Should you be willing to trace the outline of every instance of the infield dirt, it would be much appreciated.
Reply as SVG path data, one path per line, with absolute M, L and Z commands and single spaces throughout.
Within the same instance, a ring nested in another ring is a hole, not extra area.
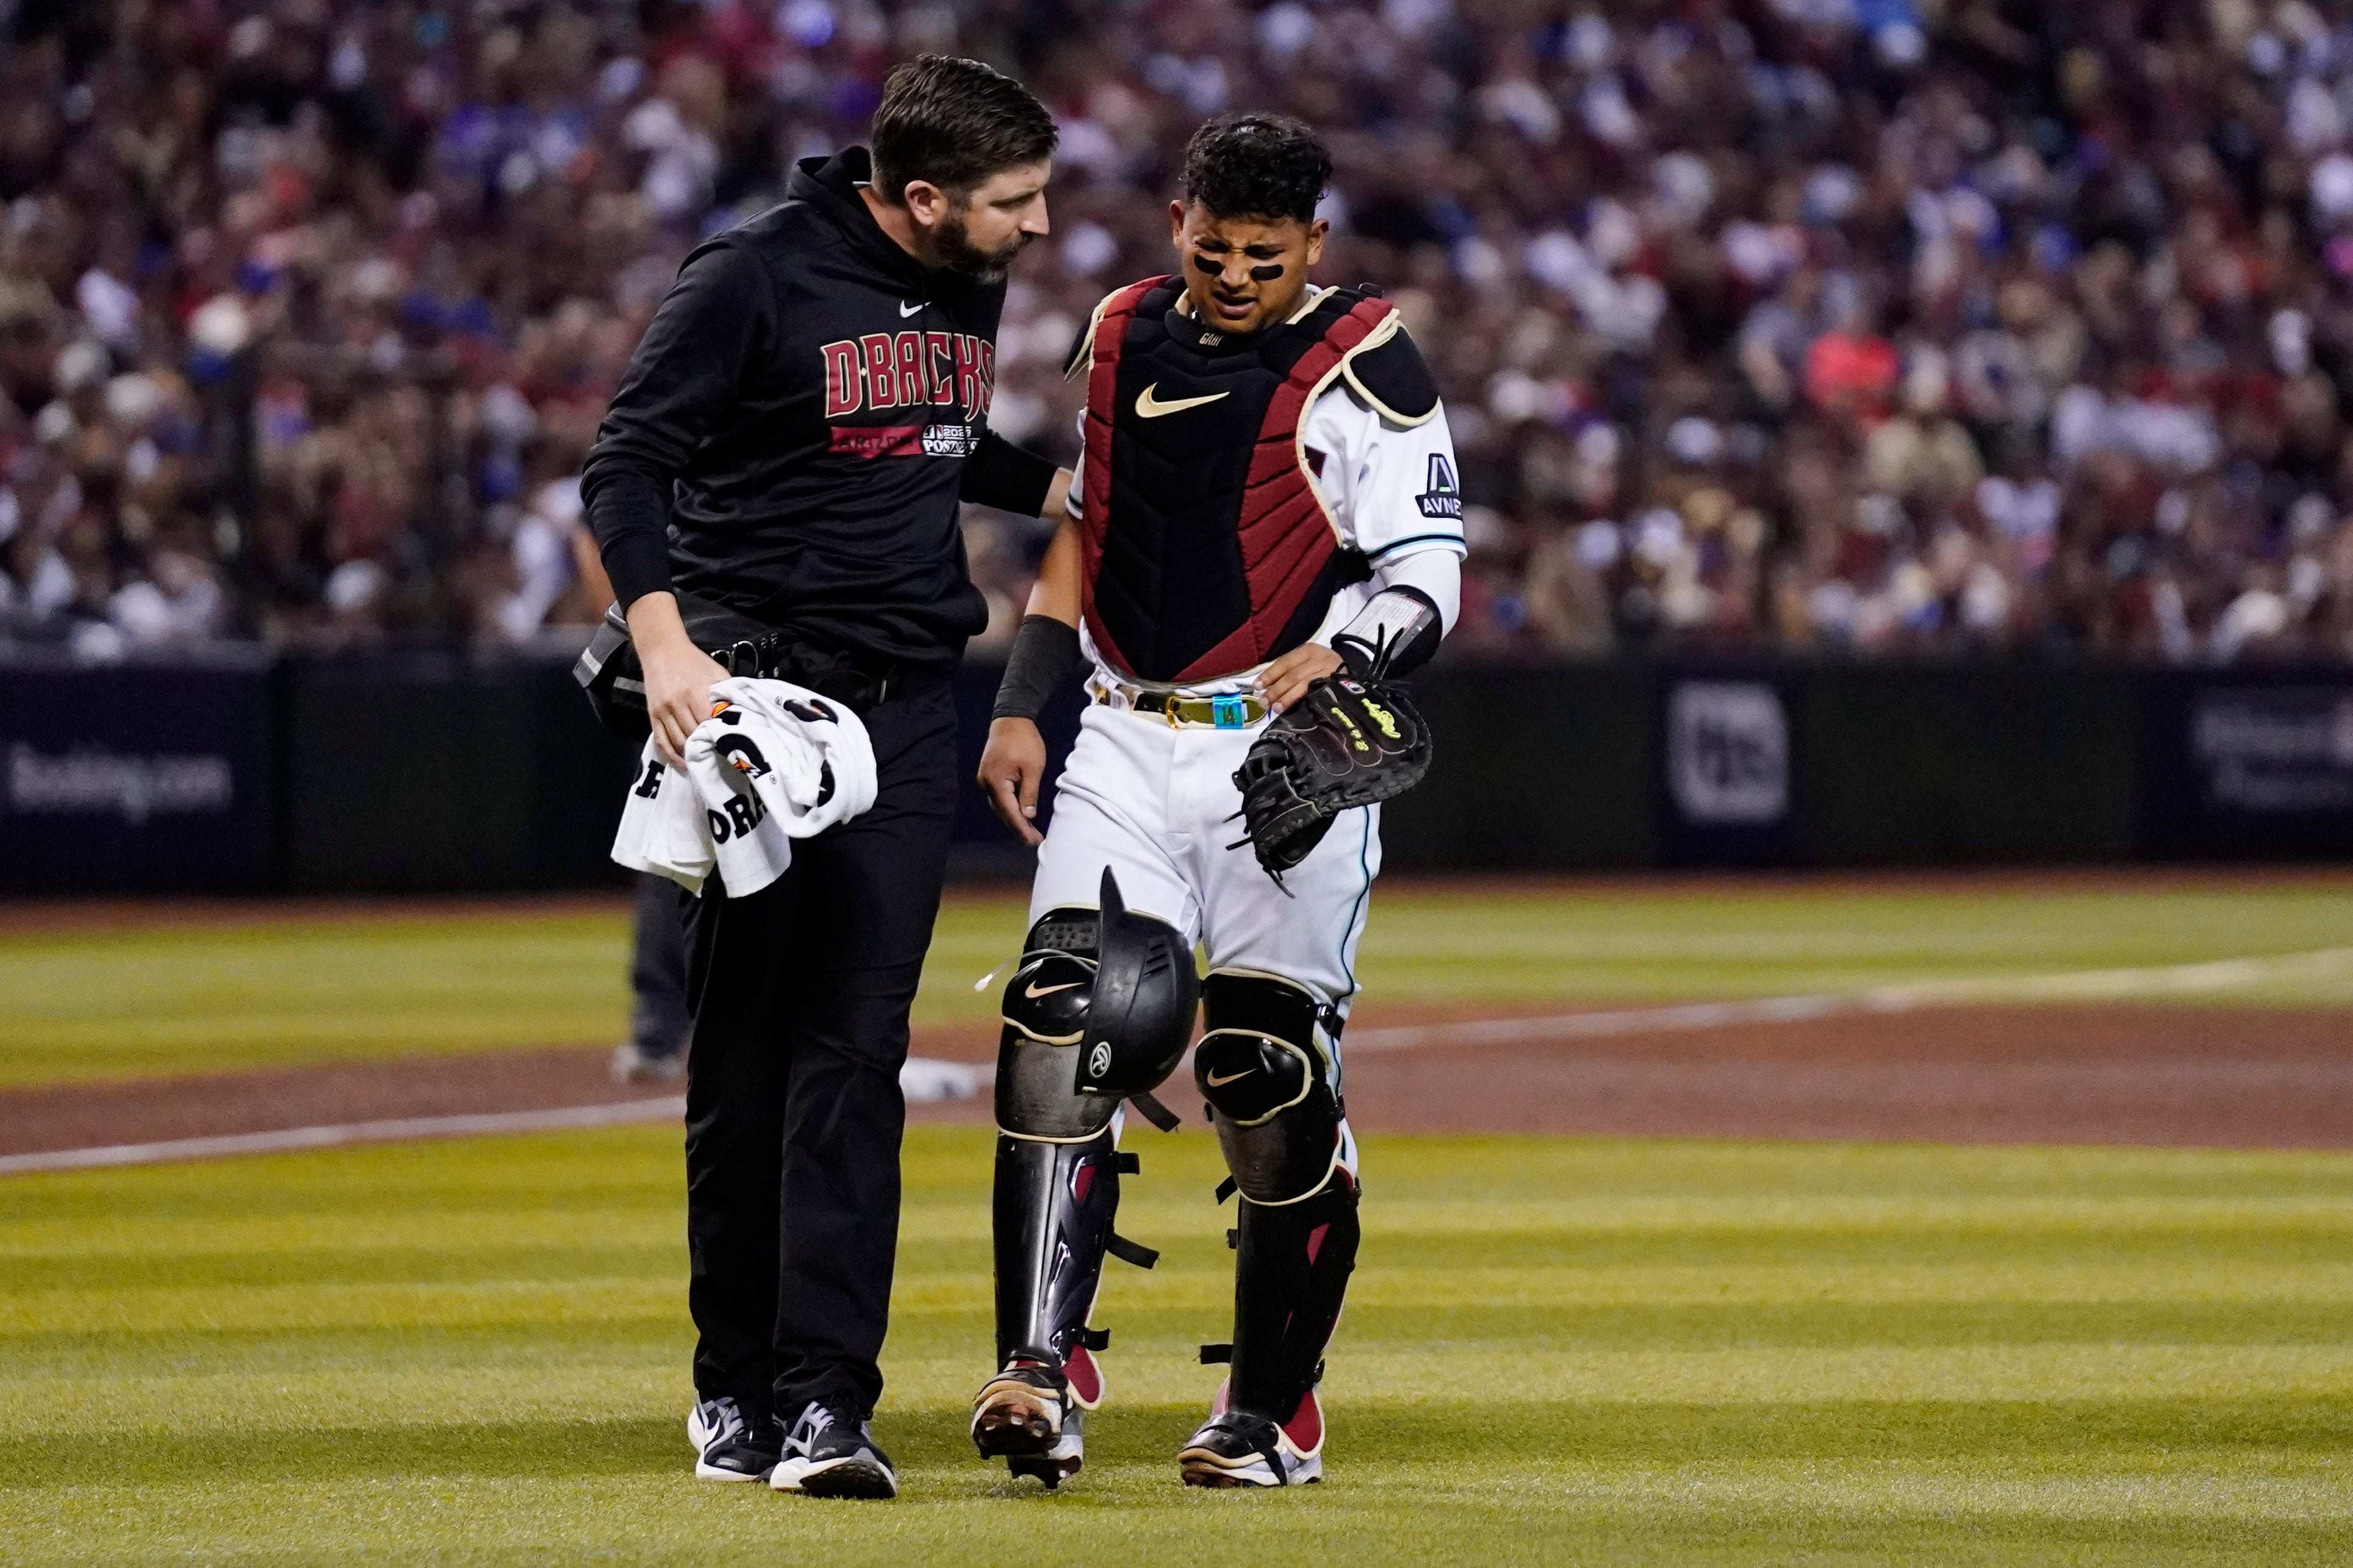
M 2353 1148 L 2353 1009 L 2054 1005 L 1957 1007 L 1567 1040 L 1365 1051 L 1348 1058 L 1345 1087 L 1351 1118 L 1362 1131 L 1538 1132 L 1634 1136 L 2307 1148 Z M 616 1086 L 606 1072 L 607 1047 L 581 1047 L 0 1090 L 0 1155 L 390 1119 L 551 1109 L 676 1094 L 672 1086 Z M 989 1060 L 994 1031 L 956 1025 L 916 1030 L 915 1054 L 971 1062 Z M 1355 1022 L 1359 1029 L 1467 1020 L 1471 1013 L 1366 1006 Z M 986 1098 L 911 1108 L 916 1122 L 983 1122 L 990 1115 Z

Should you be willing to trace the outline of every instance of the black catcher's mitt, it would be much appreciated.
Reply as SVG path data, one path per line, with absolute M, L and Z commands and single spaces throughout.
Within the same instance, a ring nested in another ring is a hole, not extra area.
M 1340 812 L 1392 798 L 1418 784 L 1430 767 L 1431 745 L 1427 726 L 1400 687 L 1342 673 L 1314 681 L 1300 700 L 1268 722 L 1233 777 L 1242 795 L 1247 839 L 1263 868 L 1277 879 L 1306 858 Z

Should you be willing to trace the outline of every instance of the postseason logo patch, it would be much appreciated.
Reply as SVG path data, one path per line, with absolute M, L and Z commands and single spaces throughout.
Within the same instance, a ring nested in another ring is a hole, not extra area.
M 968 457 L 977 450 L 980 426 L 967 424 L 937 424 L 920 426 L 835 426 L 830 427 L 829 451 L 864 458 L 914 457 Z
M 1430 455 L 1425 491 L 1416 497 L 1417 505 L 1424 518 L 1455 520 L 1461 518 L 1462 504 L 1454 469 L 1449 458 L 1444 453 L 1433 453 Z

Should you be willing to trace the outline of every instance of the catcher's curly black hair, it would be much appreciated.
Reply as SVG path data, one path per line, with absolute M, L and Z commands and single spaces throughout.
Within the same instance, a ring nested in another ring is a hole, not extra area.
M 1334 166 L 1330 153 L 1314 129 L 1297 119 L 1273 112 L 1244 111 L 1220 115 L 1201 125 L 1187 144 L 1179 184 L 1187 203 L 1198 203 L 1219 217 L 1313 220 L 1318 204 L 1328 186 Z

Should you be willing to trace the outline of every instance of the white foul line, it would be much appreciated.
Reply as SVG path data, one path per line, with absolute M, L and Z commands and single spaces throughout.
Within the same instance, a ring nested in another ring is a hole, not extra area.
M 685 1113 L 682 1096 L 530 1111 L 448 1115 L 314 1126 L 121 1145 L 54 1151 L 0 1157 L 0 1175 L 141 1164 L 297 1151 L 364 1143 L 590 1128 L 679 1119 Z
M 2113 1000 L 2195 994 L 2295 979 L 2325 978 L 2353 970 L 2353 946 L 2294 953 L 2208 961 L 2176 965 L 2081 971 L 2027 976 L 1993 976 L 1881 986 L 1849 992 L 1361 1029 L 1345 1034 L 1344 1050 L 1356 1053 L 1631 1036 L 2004 1002 Z M 556 1131 L 677 1120 L 685 1113 L 682 1097 L 531 1111 L 424 1117 L 0 1156 L 0 1176 L 294 1151 L 372 1142 Z M 967 1099 L 976 1092 L 988 1069 L 968 1064 L 911 1058 L 901 1078 L 910 1101 Z
M 1843 1015 L 1903 1013 L 1932 1007 L 2021 1002 L 2115 1000 L 2195 994 L 2289 980 L 2324 978 L 2353 971 L 2353 946 L 2295 953 L 2209 961 L 2177 965 L 2082 971 L 2025 976 L 1988 976 L 1882 986 L 1849 992 L 1352 1030 L 1345 1034 L 1343 1050 L 1348 1053 L 1523 1043 L 1548 1039 L 1595 1038 L 1708 1029 L 1754 1024 L 1803 1021 Z
M 404 1118 L 0 1156 L 0 1176 L 283 1152 L 367 1143 L 535 1132 L 682 1121 L 685 1099 L 675 1096 L 535 1110 Z M 975 1093 L 987 1070 L 972 1065 L 912 1058 L 902 1070 L 902 1089 L 913 1102 L 967 1099 Z

